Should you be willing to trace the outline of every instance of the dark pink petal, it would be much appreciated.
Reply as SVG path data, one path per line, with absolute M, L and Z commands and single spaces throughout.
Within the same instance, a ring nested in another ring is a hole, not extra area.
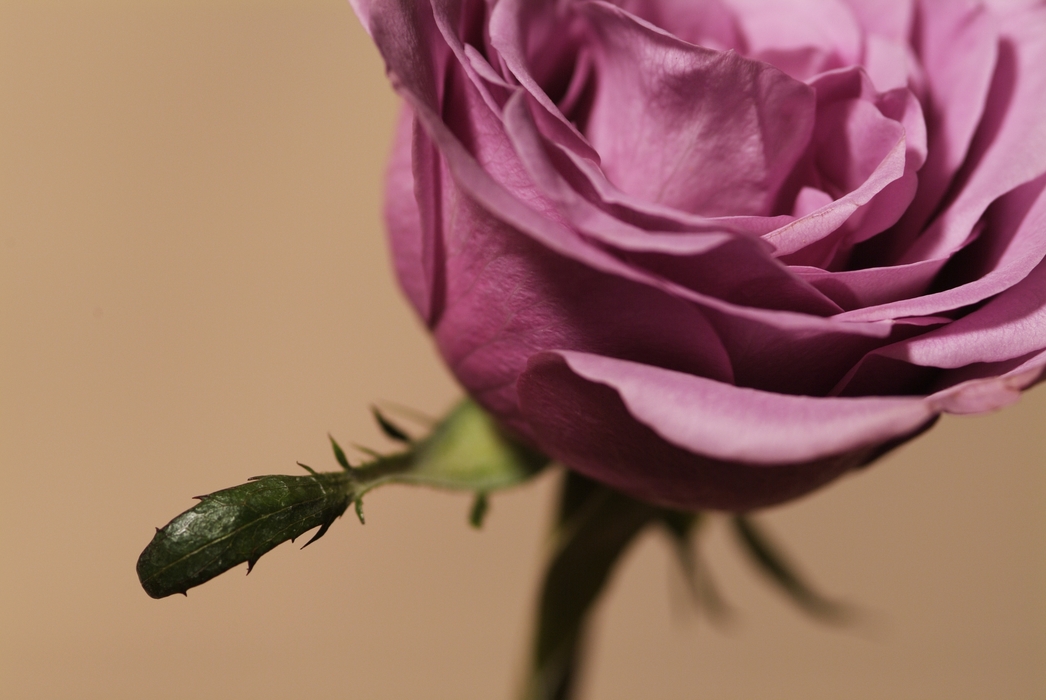
M 476 9 L 463 7 L 463 3 L 456 0 L 432 0 L 433 19 L 447 46 L 453 54 L 457 66 L 468 78 L 491 111 L 498 112 L 501 105 L 514 90 L 514 86 L 506 81 L 478 50 L 472 45 L 467 43 L 459 33 L 467 22 L 461 13 Z M 473 25 L 482 17 L 481 13 L 478 17 L 471 18 Z

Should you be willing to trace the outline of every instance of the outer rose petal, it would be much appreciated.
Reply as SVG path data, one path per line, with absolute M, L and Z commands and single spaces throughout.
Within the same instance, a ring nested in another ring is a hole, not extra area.
M 517 387 L 523 412 L 541 448 L 576 470 L 652 502 L 688 509 L 705 508 L 739 511 L 775 504 L 804 494 L 875 457 L 893 445 L 928 427 L 936 413 L 921 399 L 822 399 L 771 394 L 610 358 L 571 352 L 551 352 L 533 356 Z
M 412 170 L 412 136 L 414 129 L 413 113 L 407 108 L 402 108 L 396 130 L 393 146 L 386 173 L 385 218 L 395 271 L 401 287 L 418 314 L 427 321 L 431 318 L 431 303 L 432 297 L 431 280 L 425 270 L 423 242 L 425 238 L 418 206 L 414 196 L 415 180 Z

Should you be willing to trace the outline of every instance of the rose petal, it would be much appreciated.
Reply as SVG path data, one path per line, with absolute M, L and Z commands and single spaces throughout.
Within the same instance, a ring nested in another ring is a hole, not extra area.
M 833 261 L 838 256 L 844 260 L 853 245 L 880 232 L 897 221 L 911 201 L 917 186 L 917 172 L 926 158 L 926 135 L 922 112 L 912 93 L 905 88 L 879 94 L 861 68 L 851 68 L 827 73 L 812 81 L 818 100 L 814 145 L 805 156 L 805 161 L 791 177 L 791 188 L 796 187 L 795 182 L 829 192 L 836 197 L 819 209 L 764 236 L 789 264 L 838 267 Z
M 1014 403 L 1019 399 L 1022 391 L 1043 379 L 1043 371 L 1046 366 L 1046 350 L 1035 355 L 1016 367 L 1001 375 L 967 381 L 934 394 L 926 401 L 937 410 L 955 414 L 975 414 L 998 410 Z
M 415 180 L 412 163 L 412 148 L 414 129 L 414 118 L 409 108 L 403 108 L 398 119 L 391 156 L 387 165 L 384 215 L 398 281 L 415 310 L 427 324 L 432 320 L 432 297 L 431 276 L 425 272 L 430 266 L 426 265 L 423 242 L 426 238 L 426 229 L 422 226 L 420 213 L 415 196 Z
M 744 46 L 733 10 L 722 0 L 625 0 L 614 4 L 632 14 L 688 43 L 720 51 L 733 49 L 739 51 L 743 50 Z
M 792 266 L 791 271 L 819 290 L 844 309 L 853 310 L 913 297 L 923 292 L 927 286 L 948 261 L 934 260 L 883 268 L 873 268 L 832 272 L 817 268 Z
M 737 15 L 750 55 L 770 63 L 797 79 L 804 80 L 824 71 L 857 64 L 862 56 L 862 35 L 854 14 L 847 5 L 839 0 L 779 0 L 769 3 L 764 0 L 727 0 Z
M 915 433 L 933 419 L 934 413 L 919 399 L 817 399 L 768 394 L 647 366 L 582 353 L 550 352 L 534 356 L 517 384 L 522 410 L 541 448 L 572 468 L 639 497 L 675 507 L 741 510 L 764 506 L 797 497 L 825 483 L 876 454 L 885 442 Z
M 933 415 L 920 399 L 867 397 L 832 399 L 783 395 L 739 387 L 648 365 L 583 353 L 557 352 L 575 374 L 587 380 L 611 386 L 619 393 L 630 414 L 671 443 L 688 450 L 719 459 L 765 465 L 796 463 L 821 458 L 883 441 L 911 431 Z
M 550 251 L 483 210 L 451 186 L 444 199 L 443 215 L 454 227 L 445 226 L 447 238 L 446 307 L 433 332 L 440 353 L 472 396 L 520 431 L 514 381 L 525 368 L 528 356 L 551 347 L 563 347 L 658 362 L 684 371 L 733 381 L 731 364 L 714 329 L 698 306 L 650 287 L 600 272 Z
M 970 282 L 956 285 L 943 291 L 844 312 L 839 318 L 868 321 L 932 315 L 978 303 L 1009 288 L 1025 277 L 1046 256 L 1046 175 L 1021 187 L 998 201 L 991 211 L 986 226 L 992 235 L 985 235 L 968 249 L 977 269 Z M 951 260 L 953 265 L 963 261 L 957 256 Z
M 891 0 L 887 3 L 880 0 L 846 0 L 847 5 L 851 8 L 860 25 L 866 33 L 874 34 L 899 43 L 908 41 L 914 20 L 916 0 Z
M 694 290 L 739 305 L 788 310 L 818 315 L 829 315 L 842 310 L 822 294 L 774 260 L 766 246 L 757 238 L 716 232 L 687 234 L 647 232 L 611 217 L 580 197 L 565 181 L 548 157 L 521 93 L 507 103 L 504 113 L 506 132 L 522 162 L 537 185 L 553 200 L 564 217 L 587 236 L 621 250 L 615 257 Z
M 687 44 L 612 6 L 600 3 L 589 3 L 582 6 L 593 25 L 600 50 L 597 59 L 598 84 L 585 132 L 601 158 L 603 168 L 612 182 L 636 197 L 708 216 L 728 214 L 768 214 L 780 187 L 807 145 L 814 118 L 814 93 L 805 85 L 764 64 L 745 59 L 732 52 L 721 53 Z
M 531 25 L 542 24 L 541 30 L 560 40 L 550 42 L 553 49 L 562 48 L 562 39 L 569 19 L 553 0 L 502 0 L 493 7 L 488 27 L 491 44 L 512 74 L 535 100 L 543 107 L 547 119 L 541 120 L 558 142 L 566 146 L 579 155 L 594 162 L 599 162 L 599 155 L 573 123 L 567 119 L 541 86 L 531 71 L 528 48 L 533 42 L 528 33 L 538 31 Z
M 1046 63 L 1046 7 L 1039 11 L 1005 19 L 1000 28 L 1002 40 L 989 95 L 986 99 L 986 109 L 964 165 L 967 174 L 957 197 L 903 256 L 902 262 L 945 257 L 961 246 L 977 221 L 995 199 L 1046 172 L 1046 120 L 1041 119 L 1046 107 L 1046 72 L 1041 69 Z M 956 37 L 950 37 L 948 47 L 940 47 L 940 56 L 926 55 L 928 73 L 936 59 L 942 63 L 965 65 L 967 53 L 954 51 Z M 968 84 L 973 76 L 965 74 L 953 76 L 952 81 L 934 80 L 932 84 L 950 86 L 960 93 L 964 103 L 977 104 L 970 97 Z M 960 120 L 967 110 L 957 106 L 946 111 L 950 119 Z M 932 189 L 934 181 L 927 181 L 926 186 Z M 949 138 L 947 146 L 955 145 Z
M 451 114 L 441 118 L 418 96 L 427 92 L 434 99 L 435 90 L 422 87 L 418 91 L 400 80 L 400 73 L 393 64 L 391 74 L 394 86 L 412 108 L 417 118 L 438 148 L 455 182 L 462 192 L 515 229 L 561 255 L 580 261 L 594 269 L 654 287 L 711 309 L 717 309 L 739 319 L 775 327 L 787 332 L 823 333 L 877 337 L 888 337 L 891 327 L 881 324 L 837 324 L 829 319 L 789 311 L 767 310 L 734 305 L 714 297 L 703 295 L 629 266 L 605 252 L 587 244 L 565 226 L 555 209 L 534 186 L 519 161 L 511 156 L 512 150 L 496 120 L 468 80 L 452 81 L 452 86 L 462 92 L 448 104 L 458 113 L 469 115 L 468 124 L 471 154 L 446 126 L 459 120 Z M 415 79 L 420 75 L 408 67 L 402 74 Z
M 980 308 L 942 328 L 883 349 L 881 354 L 925 366 L 948 368 L 956 368 L 976 363 L 1004 361 L 1046 348 L 1046 265 L 1041 264 L 1027 277 Z

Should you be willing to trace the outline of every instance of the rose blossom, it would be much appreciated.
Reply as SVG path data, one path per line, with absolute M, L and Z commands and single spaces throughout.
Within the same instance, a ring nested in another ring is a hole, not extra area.
M 560 0 L 351 0 L 384 57 L 393 85 L 406 103 L 388 173 L 386 212 L 397 276 L 450 368 L 471 395 L 508 428 L 569 467 L 640 498 L 676 507 L 742 510 L 776 503 L 806 493 L 926 429 L 942 413 L 980 413 L 1008 405 L 1041 376 L 1046 351 L 1046 6 L 1041 2 L 976 3 L 959 0 L 627 0 L 615 3 Z

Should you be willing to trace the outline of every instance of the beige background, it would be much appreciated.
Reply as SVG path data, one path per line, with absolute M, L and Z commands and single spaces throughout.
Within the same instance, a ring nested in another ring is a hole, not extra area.
M 479 534 L 466 527 L 467 497 L 391 487 L 368 498 L 366 527 L 346 517 L 314 548 L 282 547 L 266 557 L 248 579 L 241 568 L 183 597 L 152 601 L 138 588 L 133 565 L 153 530 L 191 504 L 190 497 L 261 473 L 296 472 L 295 460 L 333 469 L 324 433 L 382 448 L 365 407 L 384 398 L 438 413 L 458 394 L 392 283 L 379 220 L 380 177 L 396 105 L 376 53 L 343 0 L 0 2 L 0 640 L 0 698 L 433 698 L 510 698 L 518 676 L 555 478 L 495 498 L 486 530 Z M 586 686 L 586 699 L 683 698 L 1046 698 L 1046 388 L 998 416 L 945 420 L 932 433 L 869 471 L 765 517 L 823 588 L 865 606 L 870 621 L 852 632 L 824 628 L 803 618 L 757 581 L 718 525 L 704 548 L 738 614 L 732 628 L 719 632 L 689 610 L 664 542 L 651 535 L 631 552 L 602 609 Z

